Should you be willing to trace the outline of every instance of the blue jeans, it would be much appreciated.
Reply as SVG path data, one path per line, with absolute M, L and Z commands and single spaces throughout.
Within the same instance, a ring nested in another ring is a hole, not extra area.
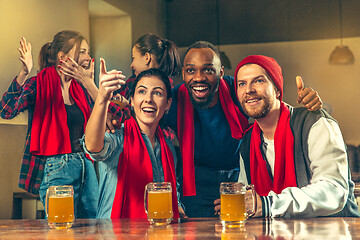
M 74 208 L 76 218 L 95 218 L 96 216 L 98 203 L 99 191 L 98 183 L 94 167 L 91 161 L 86 158 L 83 152 L 77 153 L 65 154 L 48 157 L 44 168 L 44 175 L 40 186 L 39 193 L 41 200 L 45 207 L 46 190 L 51 186 L 62 185 L 72 185 L 74 189 Z

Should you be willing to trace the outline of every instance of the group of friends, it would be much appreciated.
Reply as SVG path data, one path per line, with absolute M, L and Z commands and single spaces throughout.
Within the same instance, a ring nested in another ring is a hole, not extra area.
M 173 209 L 175 218 L 198 217 L 214 217 L 220 211 L 219 188 L 221 182 L 241 182 L 254 185 L 257 199 L 256 217 L 277 217 L 360 216 L 359 210 L 355 200 L 344 140 L 337 122 L 321 108 L 322 102 L 316 91 L 305 87 L 301 78 L 296 78 L 298 100 L 304 107 L 293 107 L 283 101 L 283 87 L 284 81 L 281 68 L 274 58 L 260 55 L 249 56 L 240 61 L 233 77 L 224 75 L 219 52 L 213 44 L 203 41 L 196 42 L 187 49 L 182 65 L 175 43 L 154 34 L 146 34 L 138 39 L 133 46 L 131 67 L 135 75 L 128 79 L 118 70 L 107 71 L 105 60 L 100 58 L 99 88 L 94 84 L 94 60 L 90 57 L 88 41 L 77 31 L 61 31 L 54 36 L 53 40 L 42 47 L 39 58 L 40 70 L 36 76 L 28 77 L 33 67 L 31 44 L 22 38 L 19 49 L 22 68 L 2 97 L 0 115 L 3 119 L 10 119 L 27 110 L 28 114 L 28 129 L 19 181 L 19 187 L 39 196 L 44 204 L 47 188 L 56 185 L 73 185 L 75 213 L 77 218 L 146 218 L 144 206 L 144 188 L 150 182 L 170 182 L 173 187 Z M 184 82 L 174 87 L 172 79 L 181 74 Z M 252 199 L 245 201 L 248 209 L 252 209 Z M 120 99 L 123 105 L 110 102 L 113 98 Z M 178 139 L 178 152 L 173 145 L 174 138 Z M 255 120 L 250 125 L 249 118 Z

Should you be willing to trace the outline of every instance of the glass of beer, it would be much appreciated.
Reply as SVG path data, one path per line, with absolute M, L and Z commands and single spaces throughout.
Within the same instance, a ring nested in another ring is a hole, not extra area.
M 146 185 L 145 189 L 144 200 L 145 210 L 147 214 L 150 224 L 157 226 L 170 224 L 173 218 L 172 199 L 172 188 L 170 182 L 153 182 Z
M 127 105 L 128 104 L 124 102 L 124 98 L 125 99 L 122 95 L 118 94 L 116 96 L 112 96 L 114 97 L 109 101 L 116 104 L 122 109 L 124 109 Z
M 48 222 L 50 228 L 63 229 L 70 228 L 73 224 L 75 218 L 74 213 L 74 202 L 73 198 L 74 194 L 73 186 L 63 185 L 65 186 L 51 186 L 47 189 L 45 205 L 45 209 Z
M 247 218 L 255 214 L 256 208 L 256 198 L 255 191 L 253 185 L 245 186 L 245 184 L 240 182 L 224 182 L 220 184 L 220 192 L 221 204 L 220 217 L 222 225 L 227 228 L 235 228 L 242 227 L 245 223 Z M 245 201 L 245 192 L 250 189 L 251 189 L 253 204 L 252 212 L 248 213 L 246 212 Z

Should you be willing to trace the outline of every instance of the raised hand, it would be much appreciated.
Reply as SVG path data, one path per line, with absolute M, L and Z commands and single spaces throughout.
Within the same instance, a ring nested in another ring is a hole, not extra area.
M 100 61 L 99 85 L 99 97 L 103 98 L 104 101 L 108 101 L 112 98 L 113 94 L 113 92 L 121 88 L 121 86 L 125 84 L 125 80 L 124 82 L 125 77 L 122 73 L 121 71 L 113 70 L 112 70 L 108 72 L 107 73 L 105 60 L 101 58 Z
M 31 71 L 33 66 L 33 61 L 31 52 L 32 48 L 31 43 L 27 43 L 26 39 L 23 36 L 20 42 L 20 48 L 18 48 L 18 50 L 20 53 L 20 61 L 23 63 L 22 70 L 27 76 Z
M 91 82 L 93 82 L 94 76 L 94 59 L 90 60 L 90 65 L 87 69 L 79 65 L 75 60 L 70 57 L 65 61 L 60 61 L 60 65 L 58 67 L 60 72 L 69 77 L 73 78 L 85 86 Z
M 305 87 L 304 89 L 304 84 L 302 78 L 299 76 L 297 76 L 296 79 L 298 98 L 297 102 L 302 104 L 310 111 L 315 111 L 321 109 L 323 104 L 319 95 L 317 91 L 316 91 L 311 88 Z
M 19 74 L 17 78 L 18 83 L 22 86 L 24 82 L 29 73 L 31 72 L 33 65 L 32 53 L 31 52 L 32 48 L 31 43 L 27 43 L 26 39 L 23 36 L 20 42 L 20 48 L 18 48 L 19 54 L 20 52 L 20 57 L 19 59 L 22 63 L 22 67 Z

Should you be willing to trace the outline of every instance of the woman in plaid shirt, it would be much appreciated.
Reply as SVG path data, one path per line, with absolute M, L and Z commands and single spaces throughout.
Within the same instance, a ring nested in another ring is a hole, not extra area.
M 5 119 L 11 119 L 28 109 L 28 129 L 19 181 L 19 187 L 31 193 L 40 195 L 40 199 L 44 203 L 47 190 L 49 186 L 58 185 L 72 185 L 74 189 L 74 198 L 75 214 L 77 218 L 94 218 L 97 212 L 98 192 L 98 183 L 92 162 L 86 158 L 79 141 L 83 134 L 97 91 L 93 78 L 93 62 L 89 55 L 89 47 L 87 41 L 80 33 L 72 31 L 61 31 L 55 35 L 52 42 L 44 45 L 40 53 L 40 64 L 41 70 L 36 76 L 26 79 L 32 68 L 31 44 L 23 38 L 19 50 L 21 56 L 22 68 L 19 74 L 13 81 L 1 101 L 0 116 Z M 60 65 L 77 70 L 76 77 Z

